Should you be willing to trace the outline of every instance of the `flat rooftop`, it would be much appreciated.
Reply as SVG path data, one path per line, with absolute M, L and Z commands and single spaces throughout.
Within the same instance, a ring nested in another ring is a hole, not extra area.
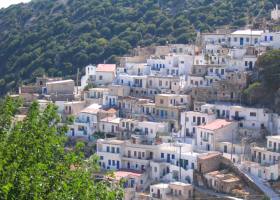
M 46 85 L 58 84 L 69 83 L 74 83 L 74 81 L 70 79 L 68 80 L 63 80 L 55 81 L 47 82 Z
M 169 186 L 169 184 L 165 183 L 158 183 L 160 184 L 151 185 L 151 187 L 161 189 L 167 189 Z
M 233 35 L 246 35 L 251 36 L 249 35 L 259 36 L 263 33 L 265 32 L 261 30 L 254 30 L 248 29 L 246 30 L 239 30 L 235 31 L 232 33 L 230 34 Z

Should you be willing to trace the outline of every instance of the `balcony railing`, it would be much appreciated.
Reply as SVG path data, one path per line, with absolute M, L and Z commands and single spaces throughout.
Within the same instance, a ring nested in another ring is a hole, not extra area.
M 75 121 L 77 123 L 89 123 L 90 121 L 86 119 L 84 119 L 76 118 Z
M 245 118 L 244 117 L 236 116 L 231 116 L 232 119 L 238 121 L 244 120 Z

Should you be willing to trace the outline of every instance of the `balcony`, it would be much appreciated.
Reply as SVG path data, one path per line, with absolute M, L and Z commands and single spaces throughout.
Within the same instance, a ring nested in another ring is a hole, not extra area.
M 209 142 L 209 138 L 202 138 L 202 141 L 207 142 Z
M 88 123 L 91 122 L 87 119 L 84 119 L 76 118 L 75 121 L 77 123 Z
M 232 120 L 240 121 L 246 119 L 244 117 L 236 116 L 231 116 Z
M 160 194 L 152 193 L 152 198 L 161 199 L 162 198 L 162 194 Z

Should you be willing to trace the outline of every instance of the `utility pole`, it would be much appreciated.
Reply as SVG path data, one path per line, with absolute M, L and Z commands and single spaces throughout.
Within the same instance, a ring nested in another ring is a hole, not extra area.
M 79 78 L 79 68 L 77 69 L 76 82 L 76 93 L 78 94 Z
M 181 161 L 181 151 L 182 145 L 179 143 L 175 144 L 176 147 L 179 147 L 179 181 L 183 180 L 181 178 L 181 166 L 182 168 Z
M 231 133 L 232 137 L 231 146 L 231 160 L 232 162 L 233 152 L 233 130 Z
M 182 168 L 181 163 L 181 150 L 182 146 L 180 144 L 179 149 L 179 179 L 181 183 L 181 166 Z

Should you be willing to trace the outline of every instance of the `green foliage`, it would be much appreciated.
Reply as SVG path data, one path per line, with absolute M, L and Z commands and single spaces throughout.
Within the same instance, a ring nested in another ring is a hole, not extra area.
M 258 80 L 250 85 L 245 91 L 244 89 L 243 95 L 245 102 L 250 105 L 257 105 L 269 108 L 276 112 L 280 113 L 280 56 L 280 50 L 273 50 L 267 52 L 259 57 L 256 64 L 256 72 L 258 75 Z
M 267 17 L 277 0 L 175 0 L 73 0 L 64 1 L 58 0 L 36 0 L 27 5 L 18 5 L 0 10 L 0 95 L 10 90 L 24 82 L 31 82 L 35 76 L 44 74 L 54 76 L 72 76 L 77 72 L 77 68 L 81 68 L 90 63 L 94 64 L 106 62 L 114 62 L 117 56 L 126 54 L 130 49 L 139 45 L 144 46 L 154 44 L 179 43 L 188 43 L 194 41 L 197 29 L 201 31 L 212 31 L 219 26 L 242 26 L 250 22 L 254 16 Z
M 86 85 L 84 89 L 84 91 L 87 91 L 92 88 L 96 88 L 96 85 L 92 83 L 90 83 Z
M 257 62 L 257 66 L 260 76 L 260 78 L 265 87 L 269 90 L 271 90 L 274 92 L 280 88 L 280 50 L 274 50 L 266 53 L 259 57 Z
M 117 185 L 104 180 L 98 182 L 93 179 L 92 173 L 98 170 L 97 163 L 98 159 L 95 156 L 84 162 L 84 155 L 82 152 L 85 147 L 83 143 L 77 143 L 73 151 L 65 151 L 64 145 L 66 141 L 65 134 L 67 127 L 58 126 L 60 119 L 56 113 L 58 109 L 53 105 L 49 105 L 42 113 L 37 102 L 32 104 L 24 121 L 17 122 L 11 119 L 17 109 L 18 101 L 8 98 L 5 101 L 1 102 L 0 107 L 1 115 L 5 116 L 9 116 L 6 123 L 0 123 L 1 140 L 0 143 L 0 199 L 52 199 L 106 199 L 110 200 L 117 199 L 122 199 L 123 192 L 118 183 Z

